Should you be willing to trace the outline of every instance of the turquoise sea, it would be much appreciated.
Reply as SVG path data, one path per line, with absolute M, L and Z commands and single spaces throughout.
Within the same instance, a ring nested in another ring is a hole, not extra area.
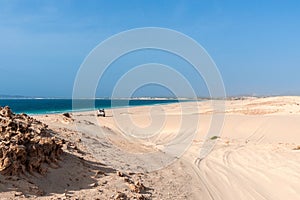
M 85 100 L 77 100 L 77 105 L 76 110 L 72 110 L 72 99 L 0 99 L 0 107 L 9 106 L 12 110 L 12 111 L 16 113 L 39 114 L 44 114 L 59 113 L 75 111 L 82 111 L 104 108 L 126 107 L 131 106 L 139 106 L 160 104 L 164 104 L 175 103 L 179 102 L 179 100 L 173 99 L 153 100 L 155 99 L 145 100 L 136 99 L 130 100 L 113 100 L 107 99 Z M 94 106 L 94 108 L 90 106 L 91 101 Z M 78 107 L 78 101 L 81 102 Z

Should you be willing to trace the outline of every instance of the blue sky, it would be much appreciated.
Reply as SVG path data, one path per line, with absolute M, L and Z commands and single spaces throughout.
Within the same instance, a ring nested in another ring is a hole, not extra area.
M 77 0 L 29 1 L 0 0 L 0 69 L 1 73 L 0 86 L 0 94 L 39 96 L 71 97 L 74 79 L 82 61 L 95 46 L 112 35 L 128 29 L 151 26 L 169 28 L 179 31 L 191 37 L 201 44 L 209 53 L 217 65 L 223 78 L 226 90 L 228 95 L 241 95 L 245 94 L 266 95 L 300 94 L 300 5 L 300 1 L 293 0 L 281 1 L 274 0 L 266 1 L 245 1 L 239 0 L 219 1 L 215 0 L 179 1 L 152 1 L 148 0 L 126 1 L 89 1 Z M 134 64 L 133 60 L 138 60 L 138 63 L 160 61 L 162 56 L 155 52 L 143 52 L 118 62 L 119 66 L 127 64 L 128 69 Z M 123 71 L 114 66 L 105 81 L 106 86 L 100 83 L 99 87 L 98 96 L 108 96 L 116 78 Z M 147 95 L 161 96 L 170 94 L 166 90 L 153 85 L 137 91 L 138 95 Z M 187 70 L 185 75 L 192 79 L 192 84 L 199 95 L 207 95 L 203 81 L 189 77 L 193 73 Z M 168 61 L 171 66 L 181 62 Z M 172 59 L 172 56 L 165 56 L 164 59 Z M 119 74 L 112 78 L 113 74 Z

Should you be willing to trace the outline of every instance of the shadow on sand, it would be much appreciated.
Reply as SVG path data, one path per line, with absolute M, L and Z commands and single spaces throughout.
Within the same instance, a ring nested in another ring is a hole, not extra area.
M 59 167 L 57 168 L 53 168 L 49 167 L 47 174 L 43 176 L 37 173 L 31 174 L 24 174 L 19 177 L 10 177 L 0 176 L 0 192 L 20 192 L 26 196 L 34 195 L 35 196 L 50 196 L 55 193 L 56 194 L 62 194 L 68 191 L 68 194 L 72 194 L 72 191 L 76 191 L 84 189 L 89 189 L 93 188 L 93 184 L 97 183 L 101 176 L 109 175 L 111 173 L 116 173 L 115 169 L 108 167 L 103 164 L 99 162 L 94 162 L 85 160 L 79 157 L 66 152 L 64 152 L 61 157 L 61 159 L 58 163 Z

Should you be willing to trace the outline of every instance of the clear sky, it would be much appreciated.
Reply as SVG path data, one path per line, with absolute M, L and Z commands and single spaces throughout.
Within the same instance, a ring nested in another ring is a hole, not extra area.
M 80 65 L 89 52 L 102 41 L 112 35 L 133 28 L 153 26 L 173 29 L 181 32 L 193 38 L 207 50 L 217 65 L 222 75 L 228 95 L 269 95 L 300 94 L 300 1 L 294 0 L 274 0 L 264 1 L 256 0 L 250 1 L 234 0 L 222 1 L 212 0 L 178 1 L 152 0 L 108 1 L 62 0 L 41 1 L 37 0 L 18 1 L 12 0 L 0 0 L 0 69 L 1 73 L 0 86 L 0 94 L 39 96 L 68 97 L 72 95 L 73 82 Z M 156 56 L 159 61 L 161 55 L 156 52 L 143 52 L 142 56 L 138 54 L 122 61 L 118 64 L 132 66 L 132 60 L 137 60 L 145 62 Z M 166 90 L 148 86 L 140 95 L 151 95 L 164 96 Z M 99 96 L 109 96 L 109 88 L 114 84 L 108 77 L 105 82 L 106 86 L 99 84 Z M 111 73 L 121 73 L 116 66 Z M 202 86 L 195 86 L 201 96 Z M 179 62 L 172 61 L 170 65 L 174 64 Z M 192 73 L 186 72 L 188 76 Z M 163 58 L 173 58 L 167 56 Z M 197 84 L 196 80 L 193 84 Z

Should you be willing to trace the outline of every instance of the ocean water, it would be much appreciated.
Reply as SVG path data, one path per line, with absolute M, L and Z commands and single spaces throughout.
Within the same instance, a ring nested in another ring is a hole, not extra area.
M 44 114 L 59 113 L 75 111 L 84 111 L 103 108 L 114 108 L 118 107 L 139 106 L 150 105 L 163 104 L 176 103 L 180 101 L 175 99 L 157 100 L 136 100 L 138 99 L 130 100 L 113 100 L 107 99 L 85 100 L 76 100 L 76 108 L 74 111 L 72 108 L 72 99 L 0 99 L 0 107 L 9 106 L 12 110 L 12 111 L 16 113 L 39 114 Z M 94 105 L 94 107 L 90 105 Z

